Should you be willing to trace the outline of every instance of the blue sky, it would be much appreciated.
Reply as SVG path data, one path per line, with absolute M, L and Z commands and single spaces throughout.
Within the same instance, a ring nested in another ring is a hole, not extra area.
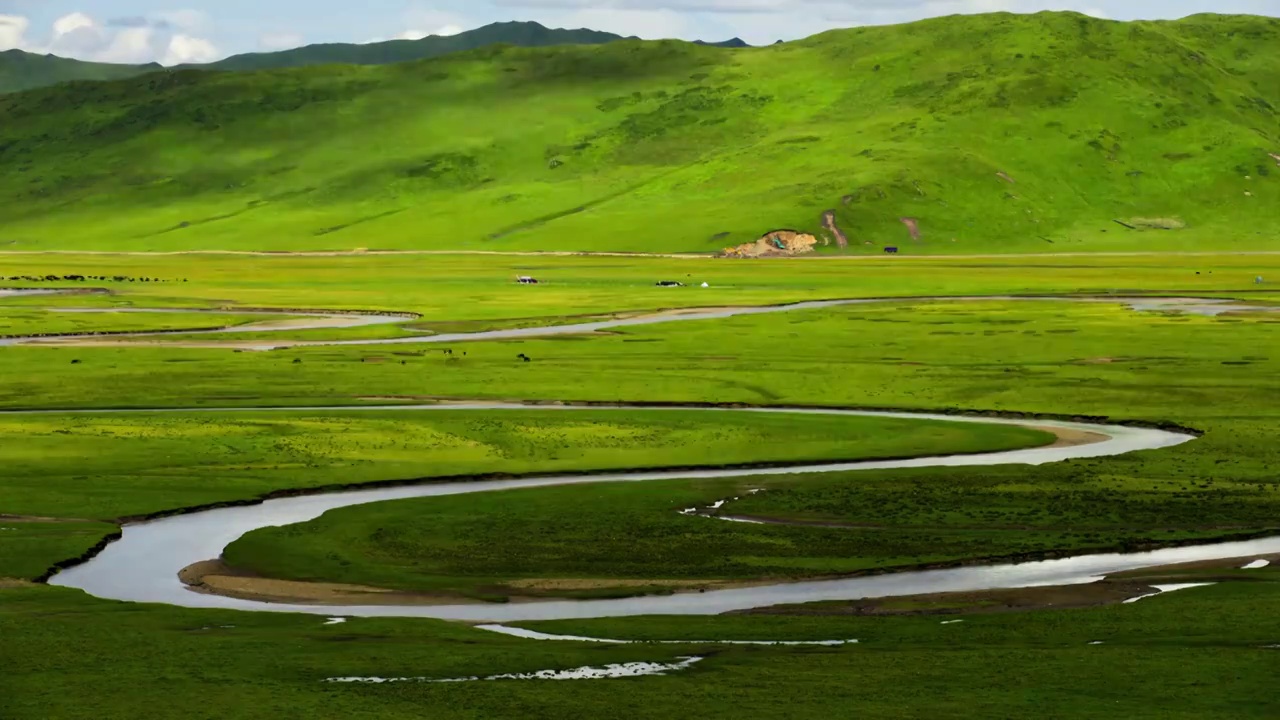
M 793 39 L 836 27 L 900 22 L 946 14 L 997 11 L 1075 10 L 1117 19 L 1180 17 L 1201 12 L 1246 13 L 1280 16 L 1280 0 L 921 0 L 365 0 L 356 3 L 333 0 L 0 0 L 0 50 L 14 48 L 106 62 L 160 62 L 166 64 L 209 61 L 237 53 L 280 49 L 318 42 L 361 42 L 452 33 L 501 20 L 535 20 L 554 27 L 585 27 L 644 37 L 720 40 L 738 36 L 754 44 Z

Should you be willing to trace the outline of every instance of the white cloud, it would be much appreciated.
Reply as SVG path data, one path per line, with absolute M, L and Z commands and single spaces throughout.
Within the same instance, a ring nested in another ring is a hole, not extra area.
M 58 18 L 53 25 L 53 29 L 55 36 L 61 36 L 71 34 L 83 30 L 87 30 L 96 31 L 96 25 L 93 19 L 83 13 L 75 12 Z
M 216 60 L 221 54 L 209 40 L 193 35 L 190 29 L 201 27 L 206 21 L 203 14 L 193 11 L 179 11 L 152 18 L 127 18 L 102 21 L 83 12 L 73 12 L 57 18 L 43 37 L 32 36 L 30 22 L 22 16 L 0 16 L 0 49 L 18 49 L 98 62 L 136 64 L 158 62 L 167 65 Z
M 30 23 L 25 17 L 14 15 L 0 15 L 0 50 L 19 49 L 25 47 L 25 35 Z
M 150 28 L 128 28 L 110 34 L 102 33 L 99 37 L 99 43 L 94 50 L 86 54 L 95 61 L 114 63 L 139 64 L 150 62 L 155 59 L 152 46 L 153 38 Z
M 190 63 L 205 63 L 218 59 L 219 53 L 216 47 L 207 40 L 182 34 L 175 34 L 169 40 L 165 55 L 158 61 L 163 65 L 169 66 Z

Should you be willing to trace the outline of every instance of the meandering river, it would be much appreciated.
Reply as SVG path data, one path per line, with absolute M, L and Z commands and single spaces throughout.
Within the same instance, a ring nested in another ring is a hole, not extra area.
M 178 572 L 190 564 L 220 556 L 226 546 L 244 534 L 259 528 L 305 522 L 335 508 L 390 500 L 577 484 L 642 481 L 682 478 L 720 478 L 904 468 L 1037 464 L 1171 447 L 1194 439 L 1190 434 L 1146 428 L 1049 420 L 1020 420 L 910 413 L 805 408 L 731 409 L 684 408 L 691 412 L 748 412 L 845 415 L 1021 425 L 1102 435 L 1106 440 L 1085 445 L 1044 447 L 993 453 L 915 458 L 907 460 L 806 464 L 760 469 L 741 468 L 692 471 L 621 472 L 490 481 L 435 483 L 275 499 L 251 506 L 220 508 L 124 526 L 122 538 L 85 563 L 54 575 L 51 584 L 78 588 L 101 598 L 196 607 L 309 613 L 330 616 L 405 616 L 500 622 L 527 620 L 666 614 L 711 614 L 791 603 L 1089 582 L 1103 574 L 1186 561 L 1280 552 L 1280 539 L 1170 549 L 1129 555 L 1099 555 L 1012 565 L 982 566 L 623 599 L 485 604 L 333 607 L 268 603 L 193 592 L 178 579 Z M 493 403 L 454 405 L 309 408 L 310 411 L 401 410 L 413 412 L 522 411 L 530 406 Z M 564 413 L 584 409 L 572 406 L 550 406 Z M 610 406 L 638 413 L 655 408 Z M 233 412 L 228 408 L 193 412 Z
M 556 600 L 502 604 L 325 606 L 268 603 L 193 592 L 178 579 L 178 572 L 193 563 L 218 557 L 229 543 L 258 528 L 305 522 L 336 508 L 390 500 L 577 484 L 835 472 L 878 469 L 1044 463 L 1165 448 L 1194 440 L 1193 435 L 1156 429 L 1051 420 L 1019 420 L 915 413 L 778 407 L 746 409 L 683 408 L 699 412 L 753 412 L 845 415 L 1009 424 L 1104 436 L 1101 442 L 970 455 L 923 457 L 908 460 L 807 464 L 761 469 L 723 469 L 692 471 L 619 472 L 492 481 L 434 483 L 274 499 L 255 505 L 214 509 L 124 526 L 122 537 L 87 562 L 55 574 L 50 584 L 81 589 L 99 598 L 194 607 L 301 613 L 329 616 L 404 616 L 494 622 L 668 614 L 715 614 L 782 604 L 1085 583 L 1112 573 L 1176 563 L 1280 553 L 1280 537 L 1124 554 L 1100 554 L 1045 561 L 900 573 L 659 596 L 588 601 Z M 955 297 L 813 301 L 780 306 L 684 310 L 570 325 L 390 339 L 252 343 L 253 350 L 314 345 L 360 345 L 456 342 L 584 333 L 629 326 L 794 311 L 879 302 L 980 301 L 996 300 L 1122 303 L 1136 310 L 1180 311 L 1210 315 L 1243 310 L 1275 311 L 1227 301 L 1175 298 Z M 278 408 L 280 412 L 390 410 L 411 412 L 522 411 L 532 406 L 491 403 L 451 405 Z M 401 316 L 285 312 L 289 330 L 340 326 L 346 317 L 354 324 L 403 321 Z M 19 340 L 11 343 L 55 344 L 103 342 L 99 336 L 65 336 Z M 96 409 L 95 414 L 125 412 L 243 412 L 244 407 L 121 411 Z M 212 329 L 209 334 L 284 329 L 277 326 Z M 652 411 L 655 407 L 611 406 L 633 412 Z M 569 412 L 582 408 L 570 406 L 535 406 Z M 209 344 L 244 348 L 244 342 Z M 149 336 L 141 332 L 111 342 Z

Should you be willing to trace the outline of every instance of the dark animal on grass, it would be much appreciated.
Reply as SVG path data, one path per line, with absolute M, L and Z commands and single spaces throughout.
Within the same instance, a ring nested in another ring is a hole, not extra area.
M 524 362 L 527 363 L 531 362 L 531 358 L 524 354 L 525 353 L 521 353 L 516 356 Z

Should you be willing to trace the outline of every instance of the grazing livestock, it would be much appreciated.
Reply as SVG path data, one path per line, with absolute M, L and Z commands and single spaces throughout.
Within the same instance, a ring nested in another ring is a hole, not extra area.
M 521 353 L 516 356 L 524 362 L 527 363 L 531 362 L 531 358 L 524 354 L 525 353 Z
M 683 283 L 675 281 L 659 281 L 656 285 L 660 287 L 684 287 Z
M 518 276 L 517 281 L 520 284 L 524 284 L 533 285 L 540 284 L 538 280 L 530 276 Z

